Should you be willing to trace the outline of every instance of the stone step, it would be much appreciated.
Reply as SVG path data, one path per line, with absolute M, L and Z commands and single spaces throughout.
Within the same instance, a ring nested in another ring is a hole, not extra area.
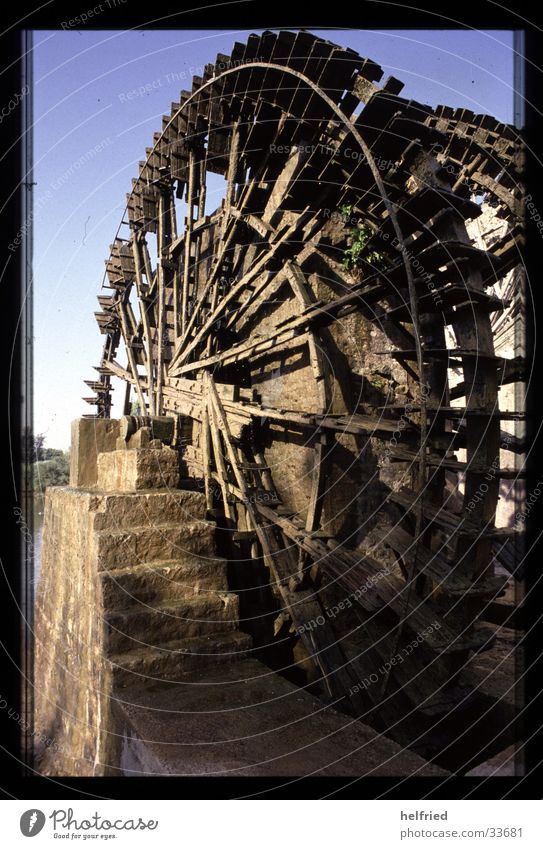
M 130 608 L 134 604 L 141 602 L 153 605 L 157 603 L 187 597 L 206 590 L 221 591 L 228 591 L 227 570 L 227 561 L 222 558 L 199 557 L 198 555 L 185 555 L 182 560 L 148 563 L 101 573 L 103 598 L 104 607 L 110 611 Z
M 524 760 L 522 756 L 523 743 L 519 743 L 510 745 L 504 750 L 474 767 L 465 773 L 466 777 L 473 777 L 516 776 L 525 774 Z
M 154 606 L 141 604 L 125 610 L 107 613 L 105 617 L 107 653 L 110 655 L 158 645 L 173 640 L 185 639 L 208 634 L 238 630 L 238 596 L 232 593 L 216 593 L 206 592 L 171 603 Z
M 143 492 L 129 493 L 101 494 L 94 496 L 91 509 L 94 514 L 93 524 L 94 530 L 127 530 L 131 528 L 151 526 L 162 523 L 167 516 L 169 523 L 189 523 L 205 519 L 206 509 L 205 496 L 199 492 L 184 490 L 152 490 Z
M 179 452 L 165 446 L 158 448 L 121 449 L 98 454 L 97 461 L 97 470 L 98 488 L 105 492 L 129 492 L 152 489 L 160 489 L 165 488 L 175 490 L 179 482 Z
M 97 548 L 98 570 L 121 569 L 141 563 L 151 563 L 156 561 L 179 560 L 187 553 L 208 556 L 215 556 L 215 524 L 211 522 L 190 522 L 181 524 L 166 524 L 115 531 L 111 530 L 100 531 L 95 534 Z
M 115 689 L 131 687 L 141 688 L 145 684 L 158 680 L 176 683 L 184 676 L 220 664 L 221 668 L 246 656 L 252 648 L 252 638 L 240 630 L 197 637 L 186 640 L 173 640 L 159 646 L 139 649 L 109 657 L 113 675 L 113 685 Z
M 118 697 L 119 731 L 123 738 L 123 750 L 120 761 L 124 776 L 174 775 L 195 777 L 282 776 L 302 777 L 319 775 L 365 777 L 421 777 L 446 778 L 448 773 L 363 723 L 338 712 L 303 689 L 297 687 L 252 658 L 248 657 L 204 669 L 199 668 L 176 685 L 157 684 L 132 690 L 126 698 Z

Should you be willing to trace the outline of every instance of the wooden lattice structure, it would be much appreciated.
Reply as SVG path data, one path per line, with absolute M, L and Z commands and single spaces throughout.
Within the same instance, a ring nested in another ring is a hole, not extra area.
M 391 77 L 379 88 L 383 72 L 376 63 L 306 32 L 256 34 L 208 67 L 164 117 L 128 197 L 126 239 L 117 234 L 106 265 L 107 281 L 96 317 L 105 342 L 98 379 L 88 381 L 99 416 L 110 416 L 111 377 L 125 381 L 142 414 L 182 416 L 183 454 L 188 476 L 203 480 L 209 510 L 251 560 L 263 558 L 281 602 L 285 627 L 296 631 L 334 696 L 348 694 L 355 710 L 374 708 L 388 691 L 412 705 L 434 705 L 472 649 L 482 647 L 489 635 L 477 627 L 478 612 L 500 589 L 492 552 L 513 531 L 494 526 L 500 479 L 517 477 L 522 441 L 501 429 L 503 419 L 519 419 L 519 411 L 499 409 L 499 387 L 523 379 L 523 362 L 495 356 L 491 321 L 509 306 L 491 291 L 519 262 L 522 239 L 522 146 L 514 128 L 465 109 L 432 108 L 399 96 L 403 84 Z M 487 252 L 474 247 L 465 223 L 479 215 L 483 196 L 508 223 L 507 234 Z M 397 649 L 422 633 L 422 647 L 372 689 L 356 686 Z M 341 640 L 327 604 L 354 597 L 358 625 Z M 207 214 L 206 200 L 223 177 L 226 192 L 214 212 Z M 126 366 L 117 361 L 120 345 L 126 350 Z M 392 698 L 379 710 L 386 719 Z

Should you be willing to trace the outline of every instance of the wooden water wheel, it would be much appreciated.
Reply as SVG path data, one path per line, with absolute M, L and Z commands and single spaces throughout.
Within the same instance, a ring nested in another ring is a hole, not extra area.
M 495 356 L 491 319 L 508 308 L 491 290 L 519 263 L 521 205 L 521 146 L 515 130 L 484 115 L 441 107 L 434 109 L 399 96 L 403 84 L 391 77 L 379 88 L 383 72 L 376 63 L 303 31 L 256 34 L 208 67 L 164 117 L 128 197 L 127 214 L 112 245 L 97 319 L 105 342 L 98 380 L 88 381 L 99 416 L 110 416 L 111 377 L 123 379 L 141 414 L 181 416 L 186 476 L 203 482 L 209 511 L 249 562 L 264 561 L 281 610 L 276 639 L 299 639 L 332 696 L 346 696 L 357 713 L 370 709 L 392 719 L 391 704 L 435 709 L 471 650 L 482 649 L 490 637 L 477 623 L 480 609 L 499 592 L 503 579 L 494 574 L 495 550 L 512 532 L 494 525 L 500 479 L 519 476 L 514 460 L 523 445 L 500 424 L 519 413 L 499 409 L 499 387 L 522 379 L 523 362 Z M 508 223 L 507 234 L 487 252 L 474 246 L 465 225 L 480 214 L 483 196 Z M 126 365 L 117 362 L 119 346 L 126 352 Z

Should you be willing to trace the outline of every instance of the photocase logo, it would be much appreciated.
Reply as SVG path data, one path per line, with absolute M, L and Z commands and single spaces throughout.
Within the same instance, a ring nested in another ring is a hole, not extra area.
M 45 824 L 46 818 L 43 812 L 37 809 L 30 809 L 23 813 L 20 819 L 20 828 L 23 835 L 30 837 L 36 836 L 43 828 Z

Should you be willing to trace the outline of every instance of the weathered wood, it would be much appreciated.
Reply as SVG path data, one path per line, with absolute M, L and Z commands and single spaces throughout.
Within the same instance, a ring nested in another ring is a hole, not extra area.
M 143 393 L 136 362 L 133 351 L 132 345 L 130 341 L 131 335 L 128 326 L 127 316 L 123 302 L 119 300 L 118 309 L 121 323 L 125 340 L 128 361 L 132 375 L 133 382 L 136 388 L 137 395 L 143 413 L 147 409 Z
M 210 396 L 208 391 L 205 392 L 205 398 L 207 405 L 207 411 L 211 434 L 215 464 L 217 470 L 219 483 L 222 492 L 225 517 L 230 520 L 234 519 L 235 515 L 228 498 L 227 484 L 228 480 L 226 465 L 221 445 L 220 428 L 215 409 L 215 405 L 211 402 Z
M 224 235 L 226 224 L 228 222 L 232 206 L 235 198 L 236 180 L 239 164 L 238 158 L 240 139 L 240 121 L 235 121 L 230 134 L 230 147 L 228 169 L 226 177 L 227 181 L 227 187 L 224 201 L 223 234 Z
M 187 323 L 185 329 L 184 337 L 179 340 L 174 350 L 171 362 L 172 366 L 180 358 L 185 346 L 190 338 L 194 327 L 201 314 L 203 308 L 215 282 L 216 277 L 220 270 L 223 261 L 230 247 L 235 235 L 237 220 L 232 218 L 225 235 L 219 245 L 216 259 L 208 279 L 204 286 L 201 294 L 194 307 L 193 313 Z M 251 194 L 256 185 L 256 181 L 254 178 L 246 188 L 240 202 L 241 207 L 250 200 Z
M 105 362 L 103 370 L 116 376 L 125 381 L 136 385 L 137 381 L 133 374 L 133 373 L 122 367 L 114 360 L 108 361 Z M 148 384 L 140 379 L 140 384 L 143 388 L 148 389 Z
M 417 572 L 431 579 L 437 591 L 445 592 L 449 595 L 462 597 L 471 595 L 486 596 L 493 596 L 504 588 L 504 578 L 495 578 L 479 579 L 474 583 L 471 579 L 469 562 L 451 562 L 447 560 L 445 551 L 441 549 L 437 551 L 431 551 L 419 545 L 417 555 Z M 415 543 L 410 533 L 397 525 L 387 531 L 385 541 L 404 562 L 410 563 L 414 560 Z
M 195 181 L 195 177 L 194 173 L 195 169 L 194 153 L 192 149 L 189 152 L 189 176 L 187 192 L 187 211 L 186 226 L 184 240 L 184 250 L 182 291 L 181 320 L 181 337 L 185 332 L 188 320 L 188 304 L 190 280 L 191 245 L 193 225 L 193 216 Z
M 147 303 L 145 298 L 146 292 L 146 288 L 143 281 L 142 268 L 142 260 L 140 252 L 140 243 L 139 234 L 135 234 L 131 241 L 133 253 L 136 279 L 136 285 L 138 293 L 141 320 L 142 324 L 146 350 L 148 385 L 149 389 L 148 393 L 149 409 L 150 415 L 154 415 L 155 411 L 154 374 L 153 359 L 152 338 L 147 309 Z
M 298 337 L 309 329 L 314 323 L 324 327 L 330 325 L 336 317 L 345 315 L 352 310 L 356 310 L 359 302 L 366 300 L 370 303 L 378 297 L 381 287 L 365 286 L 327 304 L 324 310 L 321 304 L 306 308 L 302 315 L 283 323 L 277 330 L 263 337 L 241 345 L 207 358 L 183 365 L 175 365 L 172 359 L 170 373 L 175 376 L 209 367 L 221 362 L 226 364 L 250 356 L 256 355 Z M 213 323 L 209 318 L 205 325 L 205 333 L 209 332 Z M 187 360 L 185 355 L 182 360 Z M 193 346 L 191 342 L 191 351 Z
M 162 392 L 164 376 L 164 341 L 165 319 L 165 291 L 164 268 L 162 262 L 159 260 L 157 267 L 158 309 L 157 334 L 157 358 L 156 381 L 156 412 L 159 416 L 162 412 Z M 158 237 L 159 253 L 159 258 L 162 257 L 162 251 L 165 245 L 164 230 L 164 196 L 161 192 L 159 199 Z
M 322 429 L 357 435 L 372 436 L 382 439 L 393 434 L 407 437 L 418 432 L 415 424 L 401 419 L 386 419 L 382 416 L 374 416 L 358 414 L 345 415 L 341 414 L 336 415 L 313 413 L 302 413 L 291 410 L 282 410 L 242 400 L 235 400 L 227 395 L 227 390 L 234 388 L 216 384 L 231 423 L 232 418 L 248 421 L 253 417 L 270 420 L 287 426 L 292 425 L 315 431 Z M 200 419 L 199 409 L 201 392 L 197 389 L 198 382 L 186 381 L 182 378 L 167 378 L 165 391 L 171 399 L 178 399 L 179 411 L 194 418 Z
M 432 504 L 426 499 L 422 500 L 419 493 L 403 489 L 396 491 L 392 491 L 388 496 L 390 500 L 399 504 L 407 510 L 415 514 L 422 512 L 428 522 L 436 524 L 443 528 L 451 535 L 470 536 L 475 539 L 511 535 L 515 532 L 513 528 L 496 528 L 491 521 L 485 522 L 477 521 L 477 517 L 466 513 L 456 514 L 441 505 Z
M 213 496 L 211 486 L 212 473 L 211 466 L 210 428 L 209 413 L 209 400 L 207 390 L 204 395 L 204 401 L 202 407 L 202 455 L 204 476 L 206 503 L 209 511 L 213 508 Z
M 192 90 L 183 93 L 141 167 L 127 209 L 133 249 L 116 237 L 106 268 L 112 296 L 102 296 L 97 322 L 105 338 L 101 368 L 148 395 L 149 412 L 167 410 L 192 418 L 194 444 L 186 447 L 187 469 L 204 475 L 208 510 L 217 507 L 212 495 L 220 489 L 226 517 L 233 530 L 254 533 L 250 554 L 257 558 L 260 546 L 294 624 L 323 609 L 305 565 L 312 563 L 347 593 L 355 593 L 374 577 L 379 583 L 362 593 L 363 639 L 378 641 L 385 626 L 363 618 L 385 609 L 396 625 L 382 650 L 364 646 L 376 663 L 399 646 L 403 629 L 423 628 L 433 614 L 436 586 L 441 583 L 444 599 L 466 597 L 466 623 L 476 618 L 469 605 L 485 599 L 493 584 L 483 573 L 490 560 L 492 539 L 510 531 L 493 527 L 500 478 L 515 478 L 516 469 L 499 463 L 499 449 L 522 452 L 526 440 L 500 431 L 500 419 L 517 420 L 522 412 L 498 410 L 498 383 L 524 379 L 523 368 L 494 355 L 493 338 L 501 346 L 511 313 L 524 305 L 511 289 L 487 293 L 516 263 L 521 234 L 513 228 L 488 248 L 470 243 L 463 221 L 481 214 L 469 195 L 482 186 L 510 222 L 519 218 L 523 202 L 515 181 L 520 173 L 520 150 L 515 130 L 464 110 L 434 109 L 397 96 L 402 84 L 393 79 L 378 87 L 382 72 L 375 64 L 306 33 L 266 33 L 252 38 L 250 49 L 238 44 L 227 71 L 195 80 Z M 402 539 L 404 572 L 381 576 L 382 563 L 344 547 L 318 529 L 329 473 L 326 458 L 331 447 L 339 458 L 347 445 L 367 446 L 370 467 L 387 487 L 396 467 L 381 466 L 383 449 L 389 460 L 411 464 L 411 492 L 390 492 L 387 512 L 405 511 Z M 313 450 L 311 482 L 299 520 L 276 489 L 265 455 L 276 457 L 279 439 L 289 444 L 288 463 L 302 461 L 301 444 Z M 368 671 L 329 647 L 335 639 L 328 623 L 304 639 L 336 695 Z M 269 379 L 269 365 L 279 357 L 287 362 L 286 400 L 269 407 L 259 401 L 260 378 Z M 329 403 L 339 381 L 328 374 L 327 358 L 346 369 L 340 392 L 351 383 L 360 391 L 355 413 L 335 415 Z M 369 336 L 388 339 L 382 355 L 397 399 L 376 400 L 379 390 L 363 382 L 379 354 Z M 448 617 L 425 648 L 459 657 L 478 642 L 457 641 L 458 623 Z M 205 217 L 206 174 L 209 170 L 226 178 L 226 199 L 213 215 Z M 451 513 L 443 503 L 451 486 L 464 509 L 490 474 L 493 482 L 477 508 Z M 290 374 L 309 361 L 311 403 L 300 405 Z M 188 210 L 185 232 L 178 237 L 170 174 L 177 182 L 177 198 L 186 191 Z M 358 258 L 345 252 L 362 223 L 372 233 Z M 109 415 L 109 390 L 92 384 L 98 415 Z M 407 665 L 396 678 L 413 703 L 417 696 Z M 157 232 L 157 269 L 152 269 L 144 232 Z M 388 673 L 369 703 L 386 702 L 380 717 L 399 718 L 386 713 Z M 142 315 L 137 323 L 127 299 L 134 281 Z M 122 337 L 130 360 L 125 370 L 114 359 Z M 346 337 L 360 332 L 364 343 L 359 357 Z M 436 557 L 431 548 L 447 536 L 446 554 Z M 447 452 L 466 447 L 462 463 Z M 460 382 L 453 386 L 452 370 L 462 370 Z M 124 298 L 124 324 L 116 301 Z M 452 399 L 465 397 L 462 407 L 452 407 Z M 421 691 L 428 694 L 429 671 Z
M 172 374 L 177 360 L 181 363 L 185 362 L 190 354 L 212 329 L 217 320 L 221 316 L 228 306 L 255 278 L 281 249 L 285 248 L 298 230 L 309 219 L 309 210 L 300 216 L 286 231 L 270 243 L 269 248 L 264 255 L 243 278 L 232 287 L 217 306 L 206 319 L 201 328 L 179 356 L 173 355 L 171 367 Z M 183 369 L 178 367 L 175 373 L 183 373 Z
M 288 587 L 288 581 L 293 574 L 284 560 L 284 555 L 278 549 L 269 530 L 260 524 L 255 513 L 255 508 L 260 509 L 258 504 L 254 505 L 251 501 L 235 449 L 232 442 L 227 419 L 222 408 L 220 399 L 214 387 L 213 378 L 207 373 L 207 385 L 223 435 L 237 485 L 235 489 L 239 494 L 262 547 L 265 561 L 269 567 L 284 601 L 294 621 L 302 631 L 302 638 L 307 645 L 310 655 L 320 667 L 331 695 L 338 695 L 351 687 L 353 679 L 345 670 L 346 660 L 337 643 L 329 625 L 325 620 L 317 632 L 309 631 L 303 627 L 306 623 L 322 616 L 322 609 L 313 592 L 297 592 L 292 599 Z

